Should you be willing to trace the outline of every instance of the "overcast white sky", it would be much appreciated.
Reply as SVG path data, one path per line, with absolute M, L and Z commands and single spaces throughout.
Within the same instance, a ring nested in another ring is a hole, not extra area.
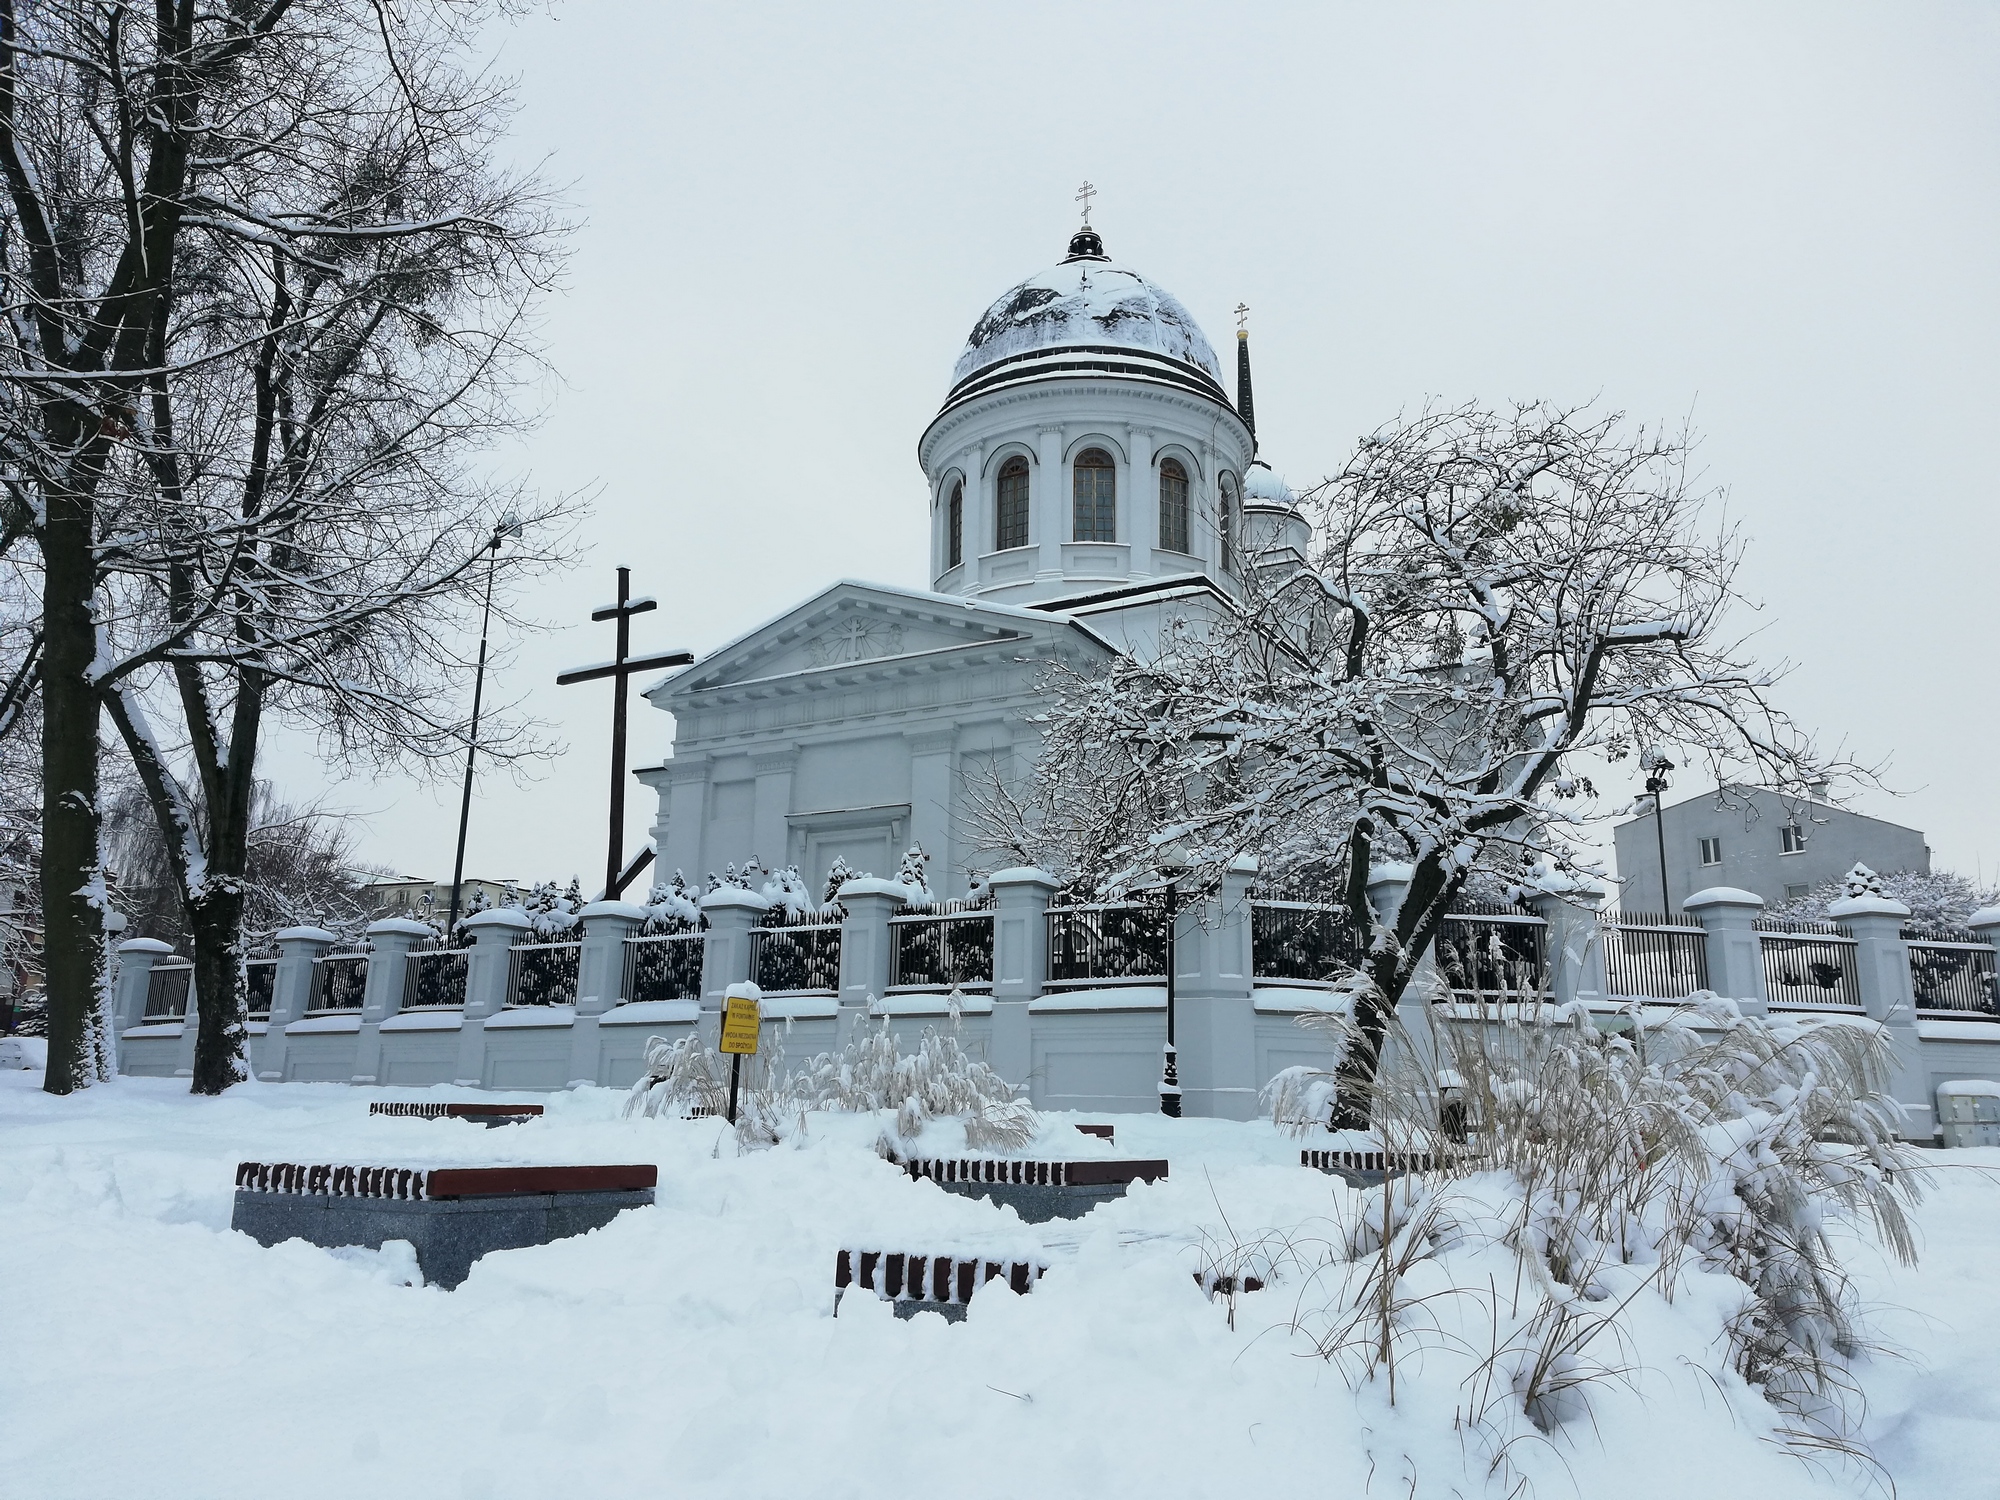
M 497 685 L 558 725 L 570 752 L 539 781 L 484 780 L 473 810 L 468 874 L 560 879 L 601 870 L 610 689 L 552 686 L 558 669 L 609 656 L 609 627 L 586 622 L 622 562 L 662 607 L 634 624 L 638 649 L 709 649 L 844 576 L 923 586 L 928 521 L 915 448 L 967 331 L 994 296 L 1061 256 L 1083 177 L 1101 188 L 1095 219 L 1112 254 L 1177 294 L 1223 348 L 1237 301 L 1249 302 L 1264 455 L 1297 485 L 1337 467 L 1357 435 L 1430 397 L 1596 399 L 1645 419 L 1694 417 L 1708 467 L 1752 541 L 1743 579 L 1764 605 L 1761 653 L 1795 664 L 1782 696 L 1804 722 L 1864 760 L 1886 759 L 1896 795 L 1861 794 L 1859 809 L 1926 829 L 1941 866 L 1998 871 L 1995 468 L 2000 16 L 1991 5 L 1261 5 L 717 6 L 578 0 L 507 28 L 501 65 L 521 78 L 515 148 L 566 184 L 582 219 L 568 291 L 547 307 L 548 350 L 564 381 L 544 428 L 506 461 L 551 490 L 601 482 L 583 568 L 526 601 L 565 629 L 518 644 Z M 326 801 L 367 814 L 364 855 L 412 874 L 449 879 L 457 792 L 372 779 L 325 788 Z M 319 793 L 325 772 L 293 745 L 273 762 L 286 794 Z M 669 721 L 637 704 L 633 763 L 665 755 Z M 633 785 L 628 849 L 650 822 L 652 794 Z

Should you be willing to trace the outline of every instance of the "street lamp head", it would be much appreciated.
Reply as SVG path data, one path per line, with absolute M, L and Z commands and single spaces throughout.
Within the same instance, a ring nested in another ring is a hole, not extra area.
M 514 512 L 508 511 L 499 518 L 494 527 L 491 543 L 492 548 L 497 551 L 504 540 L 520 537 L 524 528 L 523 524 Z
M 1171 846 L 1157 859 L 1155 867 L 1159 874 L 1170 880 L 1177 880 L 1186 875 L 1191 868 L 1191 864 L 1184 852 L 1177 846 Z

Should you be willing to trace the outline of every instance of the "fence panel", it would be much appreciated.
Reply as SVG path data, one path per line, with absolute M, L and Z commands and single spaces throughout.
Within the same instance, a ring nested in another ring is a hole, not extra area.
M 567 1005 L 575 1003 L 579 975 L 580 941 L 537 944 L 518 944 L 511 947 L 507 1005 L 511 1007 Z
M 249 1015 L 268 1017 L 274 1000 L 277 959 L 261 959 L 246 961 L 246 1008 Z
M 156 963 L 149 973 L 147 995 L 143 1016 L 147 1020 L 183 1018 L 187 1017 L 193 965 L 187 963 L 163 965 Z
M 1292 901 L 1269 900 L 1251 903 L 1254 978 L 1323 982 L 1359 967 L 1365 946 L 1348 912 L 1340 907 Z
M 990 910 L 894 917 L 890 922 L 892 950 L 891 986 L 958 988 L 990 988 L 993 978 L 994 916 Z
M 366 979 L 369 960 L 367 954 L 330 954 L 315 960 L 308 1008 L 313 1011 L 330 1010 L 360 1010 L 364 1003 Z
M 1908 943 L 1912 986 L 1917 1010 L 2000 1019 L 2000 974 L 1996 974 L 1996 949 L 1968 930 L 1911 923 L 1903 927 L 1901 935 Z
M 1165 982 L 1167 935 L 1164 909 L 1148 904 L 1052 906 L 1047 915 L 1049 944 L 1048 981 L 1053 984 L 1101 982 Z
M 1759 919 L 1755 925 L 1760 937 L 1769 1004 L 1781 1006 L 1862 1009 L 1855 942 L 1846 930 L 1831 922 Z
M 407 1009 L 463 1008 L 466 996 L 469 950 L 462 948 L 428 948 L 410 950 L 406 959 L 402 1007 Z
M 702 993 L 705 934 L 696 932 L 625 939 L 623 995 L 627 1001 L 646 1001 L 698 999 Z
M 1483 902 L 1446 915 L 1433 949 L 1444 981 L 1456 996 L 1539 996 L 1548 992 L 1547 923 L 1539 917 L 1515 914 L 1511 908 Z
M 751 964 L 753 981 L 763 990 L 771 992 L 838 992 L 842 928 L 835 922 L 752 928 Z
M 1680 999 L 1709 988 L 1706 937 L 1698 923 L 1653 913 L 1607 913 L 1601 924 L 1607 991 L 1611 995 L 1665 999 Z

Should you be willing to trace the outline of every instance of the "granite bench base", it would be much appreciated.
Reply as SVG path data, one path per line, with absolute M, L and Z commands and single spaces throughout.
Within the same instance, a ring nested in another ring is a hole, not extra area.
M 418 1169 L 246 1162 L 239 1165 L 231 1226 L 268 1247 L 295 1238 L 326 1248 L 354 1246 L 376 1248 L 393 1239 L 411 1242 L 426 1282 L 451 1289 L 464 1281 L 473 1262 L 489 1252 L 544 1244 L 605 1226 L 624 1210 L 653 1204 L 658 1170 L 653 1166 Z
M 911 1177 L 929 1182 L 954 1195 L 982 1198 L 999 1205 L 1012 1207 L 1025 1222 L 1043 1222 L 1058 1218 L 1081 1218 L 1101 1203 L 1122 1198 L 1133 1181 L 1157 1181 L 1169 1176 L 1166 1160 L 1110 1160 L 1046 1161 L 926 1158 L 900 1162 Z

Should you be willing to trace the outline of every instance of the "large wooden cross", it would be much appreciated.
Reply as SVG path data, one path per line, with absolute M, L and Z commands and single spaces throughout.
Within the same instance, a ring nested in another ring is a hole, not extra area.
M 622 846 L 624 814 L 628 680 L 633 673 L 692 664 L 693 654 L 681 651 L 628 659 L 630 617 L 658 608 L 655 598 L 629 598 L 629 568 L 619 566 L 617 603 L 592 611 L 592 621 L 616 620 L 616 655 L 612 661 L 559 674 L 557 685 L 567 685 L 609 677 L 614 680 L 614 695 L 608 852 L 604 899 L 617 900 L 627 884 L 650 863 L 651 850 L 635 859 L 629 867 L 624 864 Z

